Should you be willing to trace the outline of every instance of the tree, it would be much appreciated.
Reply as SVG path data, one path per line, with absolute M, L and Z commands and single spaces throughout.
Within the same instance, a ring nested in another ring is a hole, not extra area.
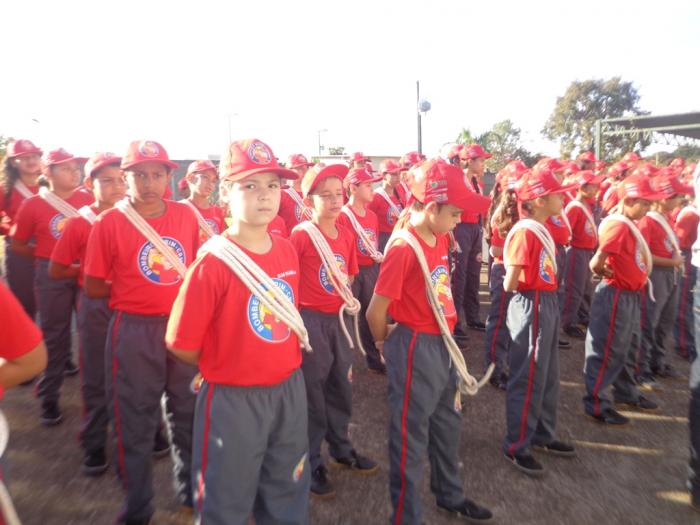
M 0 162 L 5 157 L 7 146 L 13 139 L 10 137 L 5 137 L 7 136 L 0 135 Z
M 573 154 L 594 149 L 595 135 L 595 122 L 600 119 L 644 115 L 649 113 L 638 107 L 640 96 L 632 83 L 623 81 L 619 76 L 607 80 L 599 79 L 572 82 L 563 96 L 557 98 L 555 108 L 542 130 L 542 134 L 551 140 L 559 142 L 561 157 L 570 158 Z M 642 151 L 650 144 L 650 140 L 641 136 L 608 136 L 602 144 L 601 157 L 605 159 L 618 158 L 627 151 Z
M 457 137 L 457 142 L 463 144 L 477 143 L 494 156 L 486 161 L 485 166 L 487 171 L 494 173 L 500 170 L 510 161 L 518 159 L 532 166 L 540 156 L 533 154 L 521 145 L 521 130 L 511 121 L 507 119 L 493 124 L 492 129 L 476 137 L 464 127 Z

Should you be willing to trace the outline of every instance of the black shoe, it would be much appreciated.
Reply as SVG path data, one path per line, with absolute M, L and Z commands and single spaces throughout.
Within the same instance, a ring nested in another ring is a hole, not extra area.
M 60 410 L 57 403 L 51 403 L 44 406 L 40 417 L 40 421 L 42 425 L 47 426 L 53 426 L 57 425 L 61 422 L 63 418 Z
M 368 366 L 368 370 L 373 373 L 379 375 L 385 375 L 387 374 L 386 367 L 384 364 L 378 364 L 380 365 Z
M 470 329 L 478 331 L 485 332 L 486 327 L 484 323 L 480 321 L 474 321 L 472 322 L 467 322 L 467 325 Z
M 558 341 L 558 347 L 564 349 L 570 349 L 572 346 L 571 342 L 566 340 L 560 339 Z
M 493 372 L 489 379 L 489 383 L 496 388 L 504 391 L 507 390 L 507 386 L 508 376 L 503 372 Z
M 145 518 L 141 519 L 128 519 L 124 521 L 123 522 L 124 525 L 149 525 L 151 521 L 150 518 Z
M 107 470 L 108 466 L 104 449 L 99 449 L 92 452 L 86 453 L 82 470 L 85 475 L 90 476 L 98 476 L 102 474 Z
M 73 376 L 79 373 L 79 368 L 70 359 L 66 362 L 65 367 L 63 373 L 64 376 Z
M 162 429 L 160 427 L 156 434 L 153 448 L 152 452 L 152 456 L 157 459 L 160 459 L 168 456 L 170 449 L 170 444 L 167 438 L 164 434 Z
M 335 497 L 335 490 L 332 484 L 328 478 L 328 472 L 325 466 L 321 465 L 311 472 L 311 485 L 310 489 L 312 496 L 323 499 Z
M 668 364 L 664 364 L 656 368 L 652 367 L 652 374 L 657 377 L 664 379 L 681 379 L 683 378 L 682 374 L 681 374 Z
M 563 331 L 569 336 L 575 338 L 581 339 L 585 339 L 586 332 L 582 330 L 577 326 L 572 325 L 565 327 Z
M 624 416 L 615 410 L 610 408 L 597 415 L 588 414 L 592 419 L 599 423 L 614 426 L 622 426 L 626 425 L 630 423 L 630 419 Z
M 514 467 L 530 476 L 537 477 L 544 475 L 544 468 L 531 454 L 513 455 L 505 453 L 504 456 Z
M 492 513 L 487 509 L 478 505 L 470 500 L 465 498 L 463 502 L 455 506 L 445 505 L 437 502 L 438 509 L 444 512 L 450 513 L 471 523 L 489 523 L 492 519 Z
M 658 404 L 645 397 L 640 395 L 637 401 L 616 401 L 616 404 L 623 405 L 629 408 L 637 410 L 646 411 L 653 411 L 658 409 Z
M 468 346 L 469 337 L 465 335 L 456 335 L 455 334 L 454 339 L 457 345 L 461 350 L 465 350 L 467 349 L 469 345 Z
M 635 380 L 637 384 L 639 389 L 646 391 L 660 390 L 660 386 L 652 374 L 644 373 L 639 375 L 635 376 Z
M 575 448 L 571 445 L 560 441 L 555 440 L 546 445 L 533 445 L 533 448 L 539 451 L 548 453 L 552 455 L 563 457 L 571 458 L 576 456 Z
M 364 475 L 370 475 L 376 473 L 379 468 L 378 464 L 372 460 L 361 455 L 357 454 L 355 450 L 351 450 L 350 456 L 342 458 L 334 458 L 335 463 L 334 466 L 346 469 L 350 469 Z

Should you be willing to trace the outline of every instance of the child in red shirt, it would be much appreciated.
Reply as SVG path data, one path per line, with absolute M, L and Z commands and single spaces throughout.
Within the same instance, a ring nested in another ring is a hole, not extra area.
M 459 473 L 459 442 L 462 426 L 460 389 L 474 395 L 480 386 L 468 373 L 462 354 L 452 336 L 457 314 L 451 291 L 447 233 L 459 222 L 463 211 L 468 208 L 484 213 L 488 207 L 488 199 L 468 190 L 461 169 L 440 160 L 431 160 L 412 168 L 407 179 L 413 200 L 407 216 L 399 224 L 388 246 L 367 317 L 378 347 L 385 355 L 389 385 L 390 425 L 389 429 L 390 493 L 393 510 L 392 524 L 421 523 L 422 511 L 421 498 L 423 465 L 426 452 L 431 461 L 431 485 L 438 507 L 473 522 L 486 522 L 492 518 L 491 512 L 465 498 Z M 398 325 L 387 326 L 387 312 Z
M 200 227 L 200 243 L 204 242 L 211 236 L 220 234 L 225 228 L 225 213 L 220 207 L 211 203 L 209 199 L 216 188 L 218 179 L 216 166 L 209 160 L 199 160 L 190 163 L 185 178 L 188 184 L 190 196 L 180 201 L 191 208 L 198 220 Z
M 555 432 L 559 382 L 558 338 L 559 330 L 559 303 L 557 293 L 557 271 L 555 242 L 545 224 L 550 217 L 561 214 L 563 201 L 562 195 L 573 186 L 562 186 L 549 167 L 543 166 L 524 173 L 515 191 L 520 209 L 527 216 L 516 223 L 508 234 L 503 251 L 506 270 L 504 290 L 515 293 L 508 306 L 507 324 L 512 340 L 509 356 L 510 373 L 506 393 L 506 416 L 507 430 L 503 445 L 504 457 L 521 471 L 532 476 L 542 475 L 544 468 L 532 455 L 531 448 L 561 456 L 570 457 L 575 455 L 573 447 L 556 439 Z
M 300 299 L 301 315 L 308 330 L 313 352 L 303 354 L 302 366 L 308 398 L 309 442 L 309 457 L 311 469 L 311 494 L 320 497 L 330 497 L 336 494 L 321 456 L 321 444 L 324 439 L 328 440 L 330 454 L 338 466 L 367 474 L 376 472 L 378 467 L 375 462 L 358 454 L 349 439 L 348 430 L 352 412 L 352 356 L 350 350 L 352 343 L 347 332 L 344 312 L 347 306 L 356 317 L 361 307 L 350 291 L 351 278 L 358 273 L 357 254 L 353 232 L 337 223 L 343 203 L 343 180 L 349 169 L 344 165 L 337 164 L 323 167 L 318 165 L 306 171 L 301 184 L 305 205 L 314 211 L 312 219 L 301 223 L 293 230 L 290 239 L 298 252 L 300 271 Z
M 700 213 L 692 201 L 679 210 L 675 224 L 675 232 L 679 240 L 679 246 L 684 259 L 684 270 L 681 276 L 679 284 L 680 291 L 679 298 L 678 316 L 674 332 L 676 344 L 676 350 L 680 356 L 692 362 L 697 354 L 695 344 L 693 313 L 693 288 L 696 282 L 697 268 L 691 263 L 692 245 L 697 241 L 697 233 L 700 220 Z
M 283 188 L 279 211 L 279 215 L 283 220 L 289 232 L 300 222 L 311 218 L 311 210 L 303 203 L 303 199 L 301 195 L 301 180 L 306 171 L 314 164 L 307 160 L 305 156 L 301 154 L 292 154 L 287 160 L 286 167 L 297 174 L 297 179 L 290 179 L 291 185 Z
M 281 192 L 281 179 L 294 180 L 298 174 L 279 166 L 270 148 L 258 139 L 232 142 L 220 166 L 225 198 L 231 207 L 232 224 L 221 236 L 211 239 L 203 245 L 180 290 L 169 320 L 166 341 L 171 352 L 186 362 L 198 365 L 203 379 L 198 393 L 194 427 L 193 474 L 197 520 L 203 523 L 246 523 L 250 514 L 257 523 L 304 523 L 308 521 L 308 494 L 310 478 L 308 463 L 307 406 L 301 366 L 300 340 L 308 346 L 308 338 L 296 308 L 299 297 L 299 263 L 296 252 L 290 241 L 267 233 L 268 224 L 277 216 Z M 265 304 L 264 298 L 276 296 L 275 305 Z
M 28 316 L 34 320 L 36 313 L 36 305 L 34 289 L 34 262 L 32 258 L 15 252 L 11 249 L 11 230 L 18 210 L 22 202 L 38 192 L 37 180 L 41 172 L 40 158 L 43 152 L 29 140 L 21 139 L 8 144 L 0 178 L 0 235 L 5 235 L 5 276 L 10 289 L 20 302 Z
M 386 159 L 380 163 L 380 172 L 382 176 L 381 185 L 375 189 L 373 199 L 368 208 L 376 214 L 378 219 L 379 240 L 378 245 L 379 250 L 383 252 L 389 238 L 403 208 L 396 188 L 400 185 L 400 172 L 401 168 L 397 163 L 390 159 Z
M 359 318 L 359 333 L 369 369 L 380 374 L 385 374 L 385 368 L 379 353 L 376 348 L 366 320 L 365 314 L 373 293 L 379 270 L 379 264 L 383 258 L 383 254 L 379 251 L 377 243 L 378 235 L 378 219 L 376 214 L 368 208 L 373 198 L 373 191 L 372 184 L 380 180 L 362 168 L 352 168 L 345 178 L 344 186 L 349 198 L 348 204 L 344 206 L 337 223 L 355 234 L 355 243 L 359 271 L 352 283 L 352 293 L 359 300 L 361 307 Z
M 22 202 L 13 227 L 11 249 L 21 255 L 35 258 L 35 287 L 42 330 L 47 348 L 49 359 L 46 369 L 37 386 L 37 393 L 41 400 L 42 412 L 40 419 L 41 423 L 48 426 L 59 424 L 63 418 L 58 403 L 65 370 L 70 361 L 71 339 L 71 321 L 77 295 L 77 284 L 74 277 L 58 280 L 51 279 L 48 274 L 49 259 L 52 251 L 64 228 L 69 217 L 77 214 L 77 209 L 93 200 L 84 193 L 75 191 L 81 180 L 80 165 L 87 159 L 75 157 L 61 148 L 49 152 L 44 156 L 45 175 L 49 183 L 49 188 L 42 188 L 39 193 Z
M 640 395 L 628 363 L 634 342 L 640 335 L 640 292 L 646 285 L 652 261 L 652 257 L 647 240 L 633 221 L 638 221 L 647 213 L 653 201 L 663 199 L 663 195 L 652 188 L 649 177 L 642 173 L 634 173 L 617 185 L 616 189 L 620 202 L 620 212 L 609 215 L 599 226 L 599 246 L 590 263 L 591 271 L 602 277 L 601 283 L 597 286 L 591 308 L 592 317 L 589 324 L 585 342 L 586 354 L 584 369 L 584 380 L 587 392 L 583 399 L 585 413 L 599 423 L 609 425 L 623 425 L 629 423 L 629 419 L 614 409 L 612 403 L 603 393 L 608 386 L 613 385 L 614 400 L 637 409 L 651 410 L 657 408 L 656 403 Z
M 164 337 L 169 314 L 188 265 L 193 261 L 199 246 L 199 227 L 195 216 L 185 204 L 162 199 L 173 170 L 176 166 L 159 143 L 152 141 L 133 141 L 120 163 L 127 183 L 129 197 L 98 216 L 89 237 L 85 260 L 85 293 L 92 298 L 108 297 L 113 314 L 109 325 L 105 355 L 106 365 L 106 391 L 110 419 L 116 438 L 116 454 L 119 474 L 126 494 L 126 500 L 119 517 L 120 522 L 148 523 L 153 513 L 152 460 L 153 437 L 161 421 L 161 397 L 166 394 L 167 421 L 171 429 L 174 470 L 179 501 L 186 507 L 192 507 L 192 494 L 190 482 L 192 421 L 195 399 L 190 387 L 197 369 L 175 358 L 165 347 Z

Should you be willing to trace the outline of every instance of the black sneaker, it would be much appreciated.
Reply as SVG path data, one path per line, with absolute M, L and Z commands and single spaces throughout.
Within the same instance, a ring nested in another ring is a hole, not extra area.
M 47 426 L 53 426 L 57 425 L 61 422 L 63 418 L 60 410 L 57 403 L 51 403 L 42 407 L 42 412 L 40 417 L 40 421 L 42 425 Z
M 614 426 L 622 426 L 626 425 L 630 423 L 630 419 L 624 416 L 615 410 L 610 408 L 597 415 L 588 414 L 593 420 L 599 423 Z
M 505 453 L 504 456 L 514 467 L 530 476 L 537 477 L 544 475 L 544 468 L 531 454 L 522 454 L 518 455 Z
M 573 325 L 565 327 L 563 331 L 569 336 L 575 338 L 581 339 L 585 339 L 586 332 L 577 326 Z
M 455 506 L 445 505 L 437 502 L 437 506 L 439 510 L 449 513 L 457 517 L 461 518 L 470 523 L 489 523 L 492 519 L 492 513 L 487 509 L 478 505 L 470 500 L 465 498 L 463 502 Z
M 575 448 L 571 445 L 560 441 L 555 440 L 546 445 L 533 445 L 533 449 L 553 455 L 561 457 L 572 458 L 576 456 Z
M 571 342 L 566 340 L 560 339 L 558 341 L 558 347 L 564 349 L 570 349 L 572 346 Z
M 374 474 L 378 471 L 379 467 L 377 463 L 370 459 L 360 455 L 353 449 L 350 453 L 350 456 L 343 458 L 335 458 L 334 462 L 334 466 L 355 471 L 361 474 L 368 475 Z
M 456 335 L 455 334 L 454 339 L 457 345 L 461 350 L 465 350 L 468 348 L 469 344 L 469 337 L 465 335 Z
M 681 379 L 683 378 L 682 374 L 681 374 L 668 364 L 664 364 L 656 368 L 652 367 L 652 372 L 654 376 L 664 379 Z
M 478 331 L 485 332 L 486 327 L 484 323 L 480 321 L 474 321 L 472 322 L 467 322 L 467 325 L 470 329 Z
M 507 390 L 507 386 L 508 376 L 503 372 L 494 372 L 489 379 L 489 384 L 498 389 L 503 391 Z
M 653 411 L 658 409 L 658 404 L 645 397 L 640 395 L 637 401 L 616 401 L 616 404 L 623 405 L 629 408 L 637 410 L 646 411 Z
M 332 484 L 328 478 L 328 471 L 324 465 L 321 465 L 311 472 L 311 485 L 310 490 L 311 494 L 317 498 L 324 499 L 335 497 L 335 490 Z
M 79 369 L 77 365 L 74 364 L 72 360 L 69 359 L 66 363 L 64 368 L 63 375 L 66 376 L 73 376 L 79 373 Z
M 164 433 L 162 428 L 159 428 L 155 436 L 154 444 L 152 452 L 152 456 L 157 459 L 160 459 L 168 456 L 170 449 L 170 444 L 167 438 Z
M 82 470 L 85 475 L 90 476 L 98 476 L 104 473 L 107 469 L 108 465 L 104 449 L 99 449 L 92 452 L 86 453 Z

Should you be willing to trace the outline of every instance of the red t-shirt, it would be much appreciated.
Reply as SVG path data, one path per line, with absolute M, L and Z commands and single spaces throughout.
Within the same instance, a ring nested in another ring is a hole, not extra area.
M 639 229 L 648 241 L 649 247 L 652 254 L 658 257 L 673 258 L 673 245 L 671 240 L 661 225 L 655 220 L 648 216 L 644 216 L 636 223 Z M 668 216 L 664 215 L 670 225 L 673 224 Z
M 354 235 L 355 239 L 355 244 L 357 251 L 357 262 L 360 267 L 370 266 L 376 263 L 371 257 L 365 245 L 355 230 L 349 218 L 342 212 L 338 219 L 337 223 L 340 224 Z M 369 209 L 365 209 L 365 217 L 360 216 L 351 209 L 361 226 L 372 243 L 374 248 L 378 250 L 378 219 L 376 214 Z
M 675 224 L 675 232 L 678 237 L 680 249 L 690 249 L 696 240 L 697 238 L 698 225 L 700 222 L 700 215 L 698 215 L 698 211 L 692 206 L 687 206 L 678 213 Z
M 28 317 L 20 303 L 4 283 L 0 282 L 0 317 L 1 321 L 0 326 L 0 357 L 11 360 L 19 357 L 33 350 L 42 340 L 42 333 L 33 321 Z
M 35 243 L 34 256 L 49 259 L 57 240 L 60 238 L 67 222 L 68 218 L 59 212 L 38 195 L 36 195 L 24 201 L 19 208 L 11 234 L 15 239 L 26 242 L 34 239 Z M 80 191 L 76 191 L 64 201 L 78 209 L 85 205 L 93 204 L 94 197 Z
M 283 323 L 275 318 L 248 289 L 225 263 L 211 253 L 197 259 L 189 271 L 174 303 L 166 334 L 166 341 L 169 346 L 183 350 L 201 350 L 198 365 L 204 379 L 211 383 L 242 386 L 271 385 L 285 381 L 301 364 L 301 354 L 297 336 Z M 299 297 L 299 260 L 292 244 L 286 239 L 273 235 L 271 250 L 263 255 L 240 248 L 271 277 L 277 285 L 296 305 Z
M 492 223 L 491 226 L 491 239 L 490 243 L 492 247 L 496 247 L 503 248 L 505 244 L 505 239 L 501 237 L 500 233 L 497 226 Z M 503 259 L 502 255 L 493 257 L 493 262 L 497 264 L 503 264 Z
M 337 293 L 332 285 L 320 258 L 308 234 L 301 230 L 296 230 L 291 233 L 290 239 L 298 254 L 301 275 L 300 282 L 300 306 L 326 313 L 337 313 L 344 302 Z M 332 239 L 323 234 L 335 256 L 340 269 L 350 277 L 358 273 L 358 268 L 354 233 L 336 222 L 338 233 L 337 239 Z
M 279 235 L 284 238 L 289 238 L 289 233 L 285 221 L 279 214 L 268 224 L 267 231 L 271 234 Z
M 381 266 L 374 293 L 391 299 L 388 311 L 394 320 L 418 332 L 437 334 L 441 333 L 428 299 L 425 279 L 413 249 L 401 239 L 392 244 Z M 431 279 L 451 331 L 453 330 L 457 320 L 457 315 L 451 291 L 449 257 L 448 259 L 449 240 L 447 235 L 439 235 L 435 246 L 431 247 L 424 242 L 411 226 L 407 229 L 418 240 L 424 252 Z
M 481 214 L 472 212 L 467 210 L 463 210 L 461 217 L 461 223 L 478 223 L 480 220 Z M 479 194 L 483 194 L 483 183 L 481 180 L 477 180 L 477 186 Z M 472 180 L 465 180 L 468 189 L 474 191 L 474 186 Z
M 82 288 L 84 279 L 84 266 L 85 252 L 89 236 L 92 226 L 84 217 L 81 216 L 68 219 L 65 228 L 61 237 L 57 242 L 50 257 L 52 261 L 67 266 L 77 263 L 80 269 L 78 277 L 78 283 Z M 91 208 L 93 212 L 98 213 L 97 208 L 93 205 Z
M 84 274 L 99 278 L 112 280 L 109 308 L 139 315 L 168 315 L 182 281 L 180 275 L 152 245 L 129 221 L 121 211 L 114 209 L 103 212 L 98 218 L 89 237 L 86 253 Z M 165 199 L 166 208 L 164 214 L 156 218 L 145 218 L 146 222 L 158 232 L 186 266 L 192 262 L 199 246 L 199 229 L 197 220 L 192 211 L 184 204 Z
M 571 239 L 571 233 L 563 218 L 560 216 L 550 216 L 545 225 L 549 231 L 556 245 L 563 246 L 568 246 Z
M 307 219 L 306 218 L 302 211 L 302 207 L 298 205 L 292 197 L 290 197 L 287 191 L 297 191 L 290 187 L 289 187 L 282 190 L 278 215 L 284 220 L 287 227 L 290 231 L 300 222 Z M 297 193 L 301 200 L 301 194 Z
M 216 235 L 221 234 L 226 229 L 225 216 L 225 212 L 220 206 L 212 205 L 208 208 L 204 209 L 197 206 L 194 202 L 190 201 L 200 213 L 207 223 L 212 229 Z M 200 233 L 200 244 L 203 244 L 208 238 L 203 229 Z
M 378 231 L 382 233 L 391 233 L 396 223 L 397 219 L 386 200 L 382 196 L 375 192 L 372 202 L 368 206 L 369 209 L 375 213 L 378 219 Z M 394 191 L 386 193 L 394 204 L 399 211 L 399 212 L 403 209 L 402 205 L 398 197 Z
M 582 249 L 595 249 L 597 244 L 595 225 L 591 224 L 583 210 L 578 205 L 573 205 L 568 207 L 566 214 L 570 222 L 572 231 L 571 246 Z M 593 216 L 592 212 L 587 204 L 583 203 L 591 212 L 591 216 Z
M 554 266 L 554 262 L 537 236 L 530 230 L 525 229 L 514 232 L 508 247 L 508 258 L 509 266 L 523 266 L 518 281 L 518 291 L 538 290 L 543 291 L 557 291 L 557 278 Z
M 637 244 L 636 238 L 627 225 L 619 221 L 614 221 L 605 227 L 601 233 L 599 241 L 599 251 L 609 254 L 605 262 L 611 267 L 613 274 L 612 278 L 604 278 L 605 282 L 626 290 L 637 291 L 643 288 L 647 280 L 648 265 L 644 262 L 642 253 Z M 647 238 L 643 231 L 642 234 L 648 242 Z
M 9 235 L 14 222 L 15 217 L 21 204 L 26 198 L 19 193 L 16 188 L 13 188 L 10 194 L 10 198 L 6 206 L 6 200 L 4 192 L 0 192 L 0 235 Z M 38 185 L 27 185 L 27 187 L 33 194 L 37 194 L 39 187 Z

